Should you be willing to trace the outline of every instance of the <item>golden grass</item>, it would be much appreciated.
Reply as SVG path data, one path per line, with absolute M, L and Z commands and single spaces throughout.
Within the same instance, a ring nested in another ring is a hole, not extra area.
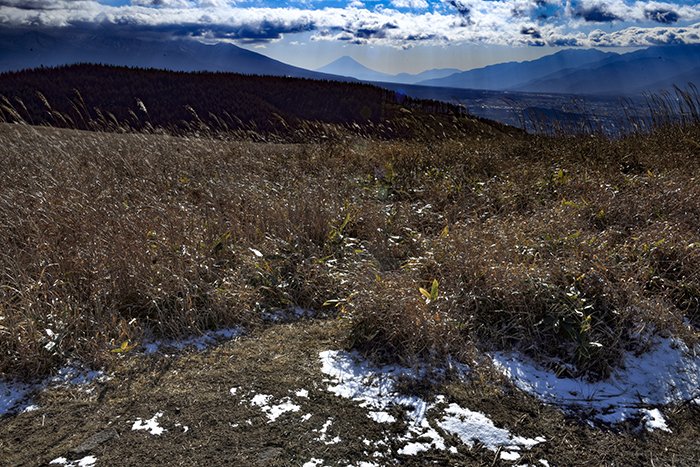
M 139 343 L 149 335 L 176 336 L 227 325 L 259 326 L 262 312 L 293 306 L 336 311 L 353 323 L 349 344 L 382 359 L 400 359 L 460 357 L 471 344 L 485 348 L 517 348 L 562 371 L 604 377 L 625 349 L 643 349 L 647 332 L 670 332 L 687 339 L 696 339 L 700 316 L 700 186 L 699 129 L 693 125 L 612 141 L 586 136 L 554 139 L 497 134 L 451 140 L 383 142 L 359 137 L 312 144 L 262 144 L 157 135 L 93 133 L 2 124 L 0 138 L 0 373 L 29 377 L 48 372 L 72 358 L 105 365 L 122 342 Z M 437 279 L 437 293 L 429 301 L 418 288 L 430 289 Z

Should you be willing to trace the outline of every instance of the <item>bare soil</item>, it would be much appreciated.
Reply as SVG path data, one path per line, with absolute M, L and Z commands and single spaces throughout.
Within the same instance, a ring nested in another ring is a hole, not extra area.
M 517 391 L 492 371 L 486 363 L 474 365 L 468 382 L 453 381 L 433 390 L 466 407 L 486 413 L 497 425 L 527 437 L 545 436 L 547 441 L 524 453 L 516 463 L 501 461 L 499 455 L 477 445 L 472 450 L 441 432 L 450 445 L 460 446 L 457 453 L 433 450 L 414 456 L 398 455 L 397 433 L 402 431 L 401 420 L 393 424 L 376 424 L 356 402 L 331 395 L 320 370 L 319 351 L 344 348 L 345 323 L 341 320 L 313 320 L 272 326 L 202 352 L 188 351 L 167 355 L 161 353 L 148 356 L 131 351 L 122 358 L 108 381 L 96 384 L 92 391 L 74 387 L 49 389 L 35 396 L 38 410 L 0 418 L 0 465 L 46 465 L 55 458 L 79 459 L 91 454 L 97 458 L 97 465 L 199 465 L 300 466 L 314 458 L 323 460 L 323 465 L 357 465 L 361 460 L 382 465 L 541 465 L 538 461 L 545 458 L 552 465 L 700 465 L 700 408 L 689 404 L 666 412 L 671 433 L 636 431 L 634 424 L 614 430 L 590 426 L 567 417 L 559 411 Z M 275 400 L 290 396 L 301 407 L 298 412 L 286 412 L 273 422 L 249 400 L 257 394 L 271 394 Z M 148 420 L 161 411 L 159 423 L 166 430 L 161 436 L 131 429 L 136 419 Z M 319 429 L 330 419 L 327 439 L 341 437 L 339 443 L 327 444 L 319 440 Z M 299 389 L 307 389 L 309 398 L 294 396 Z

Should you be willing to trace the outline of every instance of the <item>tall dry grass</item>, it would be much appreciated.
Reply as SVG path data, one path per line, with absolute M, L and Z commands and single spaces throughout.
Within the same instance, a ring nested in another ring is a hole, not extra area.
M 350 322 L 349 344 L 378 358 L 406 361 L 461 356 L 469 347 L 519 349 L 563 372 L 600 377 L 608 373 L 625 350 L 642 350 L 648 332 L 665 332 L 695 340 L 700 322 L 700 167 L 698 126 L 684 125 L 613 141 L 594 136 L 551 138 L 496 133 L 443 139 L 384 142 L 365 137 L 343 137 L 315 144 L 265 144 L 162 135 L 93 133 L 15 125 L 0 125 L 0 225 L 0 373 L 30 377 L 48 372 L 72 358 L 107 365 L 122 342 L 139 343 L 150 335 L 176 336 L 239 323 L 251 328 L 260 324 L 263 312 L 293 306 L 335 311 Z

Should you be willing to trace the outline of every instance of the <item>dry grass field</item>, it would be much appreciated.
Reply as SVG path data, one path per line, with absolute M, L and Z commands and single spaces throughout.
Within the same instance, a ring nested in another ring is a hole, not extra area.
M 349 136 L 311 144 L 269 144 L 161 135 L 97 133 L 6 124 L 0 127 L 0 335 L 0 374 L 29 378 L 44 375 L 75 358 L 93 365 L 109 365 L 123 344 L 128 349 L 147 338 L 183 336 L 230 325 L 264 326 L 263 314 L 296 306 L 348 320 L 347 345 L 379 361 L 444 361 L 448 355 L 465 361 L 477 350 L 519 350 L 559 372 L 596 379 L 606 377 L 625 351 L 643 351 L 650 333 L 670 334 L 695 344 L 700 316 L 700 130 L 692 124 L 612 141 L 590 136 L 550 138 L 500 133 L 435 141 L 387 141 Z

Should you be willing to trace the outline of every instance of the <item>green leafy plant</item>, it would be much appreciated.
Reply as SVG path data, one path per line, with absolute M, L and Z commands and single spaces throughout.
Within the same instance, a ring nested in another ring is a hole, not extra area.
M 431 286 L 430 291 L 424 288 L 419 288 L 419 292 L 425 299 L 427 304 L 435 301 L 438 299 L 439 291 L 439 283 L 437 279 L 433 279 Z

